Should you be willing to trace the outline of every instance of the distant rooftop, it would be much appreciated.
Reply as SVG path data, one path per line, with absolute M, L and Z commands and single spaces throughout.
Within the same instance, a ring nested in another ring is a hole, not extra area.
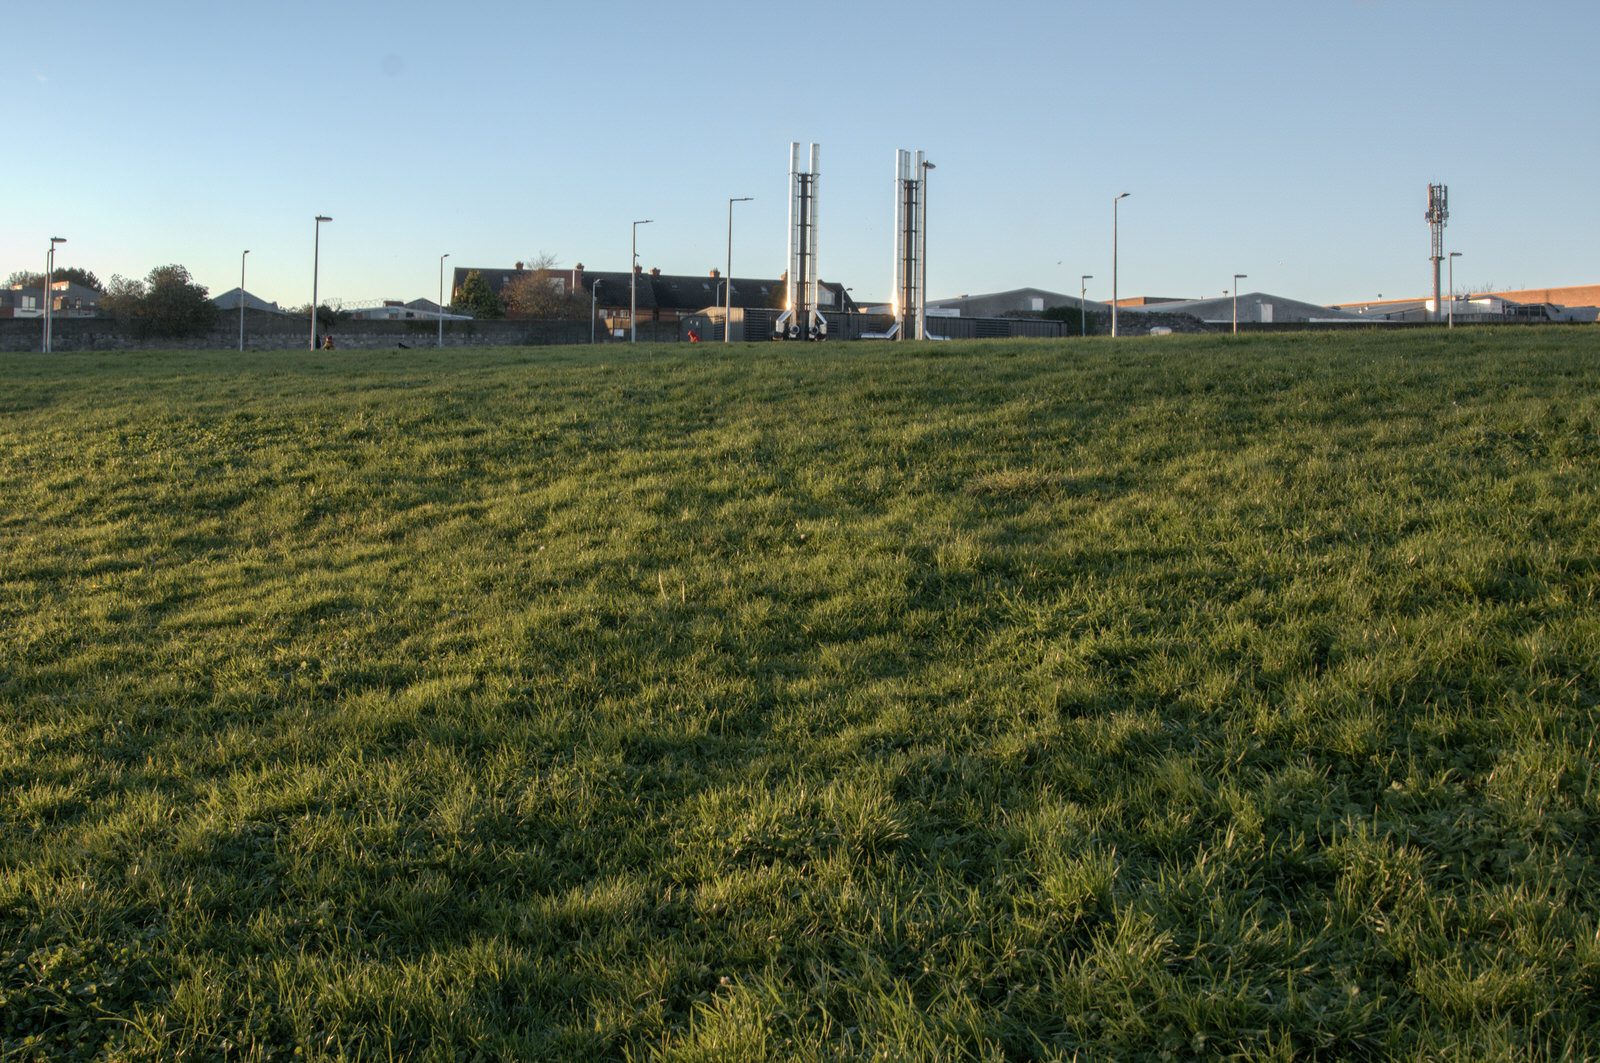
M 1470 297 L 1494 297 L 1516 303 L 1545 303 L 1563 307 L 1578 306 L 1600 306 L 1600 284 L 1484 292 L 1471 292 Z M 1337 309 L 1388 306 L 1409 303 L 1423 303 L 1431 300 L 1431 296 L 1415 296 L 1406 298 L 1358 300 L 1330 305 Z M 1461 296 L 1465 297 L 1470 294 L 1462 291 Z
M 211 302 L 221 310 L 238 310 L 242 299 L 244 308 L 248 310 L 282 314 L 287 313 L 274 302 L 268 302 L 235 286 L 235 288 L 211 298 Z
M 1134 314 L 1147 313 L 1163 313 L 1186 314 L 1208 323 L 1230 323 L 1237 305 L 1238 321 L 1244 324 L 1333 323 L 1359 323 L 1364 321 L 1359 315 L 1266 292 L 1238 292 L 1237 303 L 1231 294 L 1195 300 L 1153 302 L 1124 308 Z

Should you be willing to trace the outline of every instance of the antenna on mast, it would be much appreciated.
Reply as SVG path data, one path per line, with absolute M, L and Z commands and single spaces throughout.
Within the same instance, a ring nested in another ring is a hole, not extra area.
M 1443 184 L 1428 184 L 1428 208 L 1426 216 L 1431 232 L 1431 253 L 1430 258 L 1433 268 L 1433 315 L 1435 322 L 1441 318 L 1441 262 L 1445 259 L 1444 242 L 1444 231 L 1448 218 L 1448 187 Z

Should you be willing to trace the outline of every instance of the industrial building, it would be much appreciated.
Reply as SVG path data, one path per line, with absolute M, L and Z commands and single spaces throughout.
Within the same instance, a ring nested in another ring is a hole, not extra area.
M 926 304 L 929 317 L 949 316 L 970 317 L 1007 317 L 1016 315 L 1039 314 L 1054 308 L 1086 309 L 1090 314 L 1107 312 L 1109 304 L 1081 299 L 1079 295 L 1071 295 L 1038 288 L 1028 287 L 1000 292 L 931 300 Z
M 1232 326 L 1236 307 L 1239 325 L 1333 325 L 1371 323 L 1358 315 L 1265 292 L 1240 292 L 1236 300 L 1232 293 L 1204 299 L 1148 301 L 1137 305 L 1120 306 L 1124 321 L 1137 327 L 1137 318 L 1142 314 L 1187 315 L 1207 324 Z
M 275 314 L 283 314 L 288 313 L 276 303 L 267 301 L 240 288 L 236 287 L 211 298 L 211 302 L 221 311 L 238 312 L 242 304 L 246 311 Z
M 1382 299 L 1334 304 L 1333 309 L 1350 313 L 1368 321 L 1435 322 L 1453 315 L 1457 323 L 1552 322 L 1595 322 L 1600 316 L 1600 285 L 1574 286 L 1512 290 L 1499 292 L 1456 295 L 1453 307 L 1450 296 L 1441 296 L 1442 307 L 1431 298 Z

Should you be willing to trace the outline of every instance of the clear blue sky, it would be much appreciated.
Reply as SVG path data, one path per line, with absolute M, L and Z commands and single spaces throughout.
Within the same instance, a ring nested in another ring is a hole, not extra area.
M 216 294 L 238 284 L 239 251 L 250 247 L 248 289 L 288 305 L 309 301 L 314 214 L 334 217 L 322 230 L 321 294 L 351 302 L 435 295 L 438 264 L 501 267 L 545 253 L 595 269 L 626 269 L 632 219 L 656 219 L 640 231 L 643 266 L 699 274 L 723 263 L 728 196 L 757 196 L 736 209 L 735 274 L 777 276 L 784 268 L 788 143 L 821 143 L 820 271 L 866 298 L 886 298 L 890 288 L 894 149 L 923 149 L 938 166 L 930 182 L 929 296 L 941 297 L 1031 285 L 1076 292 L 1079 273 L 1092 273 L 1090 297 L 1109 297 L 1112 197 L 1121 190 L 1121 293 L 1200 297 L 1223 292 L 1235 271 L 1251 275 L 1243 287 L 1323 302 L 1424 293 L 1428 283 L 1427 182 L 1449 183 L 1458 287 L 1599 283 L 1600 5 L 1593 0 L 1500 3 L 1381 0 L 1146 2 L 850 3 L 814 0 L 798 6 L 699 1 L 615 0 L 611 4 L 346 2 L 87 2 L 54 11 L 48 38 L 16 36 L 0 77 L 13 112 L 1 176 L 0 270 L 41 269 L 50 235 L 68 237 L 57 262 L 130 277 L 180 262 Z

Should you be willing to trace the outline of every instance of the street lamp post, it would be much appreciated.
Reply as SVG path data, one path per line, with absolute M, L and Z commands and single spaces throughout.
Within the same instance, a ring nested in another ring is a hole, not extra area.
M 245 279 L 246 257 L 251 251 L 247 248 L 241 255 L 241 277 L 239 289 L 239 336 L 238 351 L 243 354 L 245 341 Z
M 1113 338 L 1118 337 L 1118 210 L 1121 199 L 1129 197 L 1130 193 L 1124 192 L 1115 197 L 1113 201 L 1114 222 L 1113 227 L 1113 297 L 1111 311 L 1111 334 Z
M 320 249 L 320 223 L 332 221 L 331 217 L 320 215 L 315 216 L 314 237 L 313 294 L 310 311 L 310 349 L 314 350 L 318 347 L 317 338 L 318 281 Z
M 438 346 L 441 350 L 443 346 L 443 323 L 444 317 L 443 286 L 444 262 L 450 256 L 450 252 L 440 255 L 439 266 L 438 320 Z
M 51 353 L 53 349 L 52 327 L 53 323 L 53 268 L 55 248 L 59 244 L 67 242 L 65 238 L 51 237 L 49 250 L 47 254 L 46 269 L 41 295 L 43 302 L 43 328 L 42 349 L 44 353 Z
M 726 288 L 726 296 L 724 326 L 724 344 L 731 343 L 731 309 L 732 293 L 731 284 L 732 270 L 731 261 L 732 241 L 733 205 L 737 202 L 751 201 L 755 197 L 745 197 L 729 198 L 728 207 L 728 232 L 726 272 L 725 278 Z
M 597 290 L 603 278 L 596 278 L 591 288 L 591 345 L 595 344 L 596 340 L 597 298 Z
M 1086 337 L 1086 281 L 1089 279 L 1094 279 L 1094 275 L 1080 275 L 1080 337 Z
M 922 223 L 920 236 L 921 250 L 918 263 L 919 272 L 918 287 L 920 293 L 919 316 L 917 323 L 917 339 L 927 340 L 926 315 L 927 290 L 928 220 L 928 173 L 938 167 L 930 161 L 923 160 L 921 164 L 921 219 Z
M 637 229 L 640 225 L 652 223 L 653 219 L 635 220 L 632 224 L 633 239 L 632 244 L 630 283 L 630 343 L 635 345 L 637 336 L 636 319 L 637 310 L 636 303 L 636 295 L 637 279 L 639 271 L 637 249 Z
M 1242 274 L 1233 274 L 1232 299 L 1232 333 L 1237 336 L 1238 328 L 1238 280 L 1242 279 L 1246 279 L 1248 275 Z
M 1455 257 L 1461 257 L 1462 253 L 1458 252 L 1450 252 L 1448 256 L 1449 286 L 1450 304 L 1447 328 L 1453 328 L 1454 307 L 1456 300 L 1456 294 L 1453 281 L 1453 265 Z

